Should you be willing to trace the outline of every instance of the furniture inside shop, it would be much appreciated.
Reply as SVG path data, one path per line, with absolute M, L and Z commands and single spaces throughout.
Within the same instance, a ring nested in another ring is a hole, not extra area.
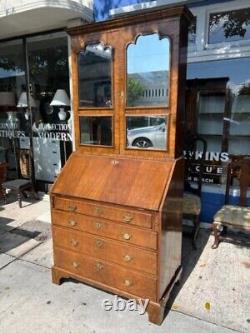
M 3 184 L 6 180 L 7 176 L 7 170 L 8 164 L 5 162 L 0 162 L 0 200 L 4 198 L 5 198 L 5 189 L 3 188 Z
M 183 206 L 183 217 L 190 220 L 193 224 L 193 230 L 191 235 L 193 247 L 196 249 L 196 241 L 198 234 L 200 226 L 200 217 L 202 205 L 201 206 L 202 187 L 204 171 L 205 163 L 205 159 L 207 148 L 207 144 L 204 138 L 196 134 L 190 133 L 185 134 L 185 142 L 184 146 L 185 154 L 185 174 Z
M 225 232 L 228 228 L 249 233 L 250 231 L 250 207 L 247 197 L 247 193 L 250 186 L 250 157 L 237 157 L 232 159 L 231 163 L 228 165 L 228 169 L 226 191 L 226 203 L 215 215 L 212 227 L 214 236 L 214 242 L 212 246 L 213 249 L 218 248 L 219 242 L 225 239 L 229 239 Z M 230 189 L 233 185 L 235 190 L 238 186 L 239 192 L 239 202 L 235 204 L 230 203 L 230 197 L 232 193 L 230 193 Z
M 72 278 L 128 299 L 149 299 L 147 310 L 151 322 L 160 324 L 164 317 L 164 310 L 174 285 L 180 279 L 181 267 L 183 189 L 184 185 L 183 133 L 186 61 L 187 27 L 192 16 L 185 6 L 164 7 L 126 14 L 108 21 L 90 24 L 69 29 L 68 32 L 71 37 L 74 120 L 76 151 L 71 155 L 51 189 L 51 200 L 54 264 L 52 271 L 53 282 L 59 284 L 63 278 Z

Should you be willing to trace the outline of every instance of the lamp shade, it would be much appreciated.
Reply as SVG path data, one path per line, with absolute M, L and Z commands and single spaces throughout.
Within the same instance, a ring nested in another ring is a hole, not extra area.
M 0 92 L 0 106 L 13 106 L 17 105 L 15 103 L 15 96 L 13 92 Z
M 49 104 L 52 106 L 70 106 L 70 101 L 68 96 L 65 90 L 61 89 L 58 89 L 55 94 L 51 103 Z
M 28 107 L 27 94 L 26 92 L 22 92 L 19 98 L 17 105 L 17 107 L 23 108 L 27 108 Z M 31 95 L 29 95 L 29 100 L 31 108 L 32 107 L 36 107 L 36 105 L 35 101 Z

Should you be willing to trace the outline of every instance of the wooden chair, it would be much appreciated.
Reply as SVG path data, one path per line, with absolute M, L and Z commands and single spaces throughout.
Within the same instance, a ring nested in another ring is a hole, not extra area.
M 202 187 L 202 180 L 203 176 L 204 168 L 205 157 L 207 149 L 207 143 L 201 136 L 188 133 L 186 136 L 186 140 L 185 149 L 186 153 L 185 174 L 184 196 L 183 199 L 183 217 L 189 219 L 193 222 L 192 243 L 194 248 L 196 248 L 196 241 L 198 234 L 200 226 L 201 201 Z M 197 178 L 195 183 L 191 181 L 192 179 L 192 174 L 194 174 L 194 170 L 195 165 L 199 165 L 199 172 L 195 173 L 196 179 Z M 195 153 L 197 150 L 201 151 L 201 155 L 196 159 Z M 199 143 L 203 148 L 198 147 Z
M 227 180 L 225 202 L 226 204 L 218 211 L 214 217 L 212 228 L 214 236 L 214 242 L 212 246 L 213 249 L 217 248 L 221 240 L 223 240 L 222 231 L 227 227 L 243 231 L 250 231 L 250 208 L 247 203 L 247 191 L 250 185 L 250 157 L 244 157 L 242 158 L 234 158 L 228 167 Z M 230 190 L 230 186 L 234 185 L 233 182 L 235 179 L 238 181 L 240 193 L 239 201 L 238 205 L 232 205 L 228 204 L 229 202 Z
M 37 200 L 38 198 L 37 194 L 31 180 L 28 178 L 20 178 L 16 179 L 3 182 L 2 187 L 4 191 L 4 197 L 5 203 L 7 202 L 6 193 L 6 189 L 16 192 L 17 196 L 18 203 L 20 208 L 22 208 L 22 197 L 27 197 L 25 191 L 28 191 L 32 193 L 33 197 Z M 25 174 L 26 177 L 30 177 L 30 176 L 27 172 L 29 173 L 30 169 L 30 167 L 26 169 L 28 170 Z M 19 177 L 20 177 L 24 176 L 20 174 Z
M 7 176 L 7 170 L 8 164 L 5 162 L 0 162 L 0 199 L 6 198 L 5 197 L 5 189 L 3 188 L 3 184 L 6 180 Z

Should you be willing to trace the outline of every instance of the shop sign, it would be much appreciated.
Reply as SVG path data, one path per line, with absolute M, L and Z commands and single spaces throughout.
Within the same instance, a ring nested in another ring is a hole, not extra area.
M 61 141 L 72 141 L 71 128 L 68 123 L 52 123 L 44 124 L 40 123 L 37 127 L 35 123 L 34 122 L 32 129 L 34 134 L 40 138 L 44 138 Z
M 3 138 L 10 138 L 8 139 L 16 138 L 25 137 L 25 131 L 20 130 L 18 124 L 19 126 L 18 122 L 7 123 L 7 122 L 5 123 L 0 123 L 0 137 Z
M 229 161 L 229 154 L 226 152 L 214 152 L 208 151 L 205 155 L 205 161 L 203 167 L 203 176 L 202 181 L 205 183 L 215 183 L 217 184 L 223 182 L 222 178 L 225 174 L 225 166 Z M 187 154 L 189 154 L 189 158 L 193 161 L 191 163 L 191 168 L 189 172 L 189 180 L 193 181 L 197 181 L 200 173 L 201 167 L 200 160 L 202 157 L 202 152 L 198 151 L 184 151 L 184 156 L 187 160 Z

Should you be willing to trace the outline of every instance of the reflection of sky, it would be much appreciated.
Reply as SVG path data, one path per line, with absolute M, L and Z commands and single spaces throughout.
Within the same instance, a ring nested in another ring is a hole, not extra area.
M 230 81 L 230 84 L 244 84 L 250 80 L 250 58 L 242 58 L 238 59 L 222 60 L 199 63 L 194 63 L 188 64 L 187 71 L 187 79 L 193 79 L 198 78 L 196 79 L 211 78 L 217 78 L 228 77 Z
M 160 40 L 158 34 L 153 34 L 155 35 L 141 36 L 137 39 L 136 44 L 130 44 L 127 51 L 127 65 L 129 74 L 147 72 L 169 70 L 169 42 L 167 38 Z

